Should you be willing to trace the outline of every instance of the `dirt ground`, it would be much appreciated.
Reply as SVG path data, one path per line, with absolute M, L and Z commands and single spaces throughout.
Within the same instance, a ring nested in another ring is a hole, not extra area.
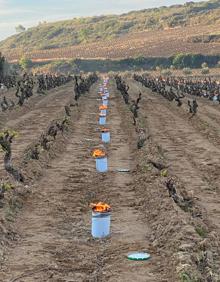
M 111 96 L 107 121 L 111 134 L 111 142 L 107 147 L 109 166 L 109 171 L 103 174 L 97 173 L 95 167 L 95 161 L 91 156 L 92 149 L 100 143 L 100 137 L 98 121 L 98 107 L 101 102 L 98 95 L 98 84 L 94 85 L 86 96 L 82 97 L 78 108 L 74 107 L 67 134 L 59 137 L 53 148 L 54 153 L 43 158 L 39 161 L 35 160 L 25 167 L 27 176 L 29 174 L 28 192 L 22 199 L 22 207 L 11 217 L 9 223 L 5 218 L 6 210 L 0 210 L 2 229 L 6 237 L 1 237 L 0 254 L 0 282 L 38 282 L 112 281 L 174 282 L 181 281 L 220 281 L 219 270 L 219 238 L 220 220 L 218 160 L 220 156 L 219 143 L 219 108 L 206 101 L 201 100 L 198 116 L 193 120 L 188 119 L 186 106 L 180 109 L 146 89 L 136 82 L 128 80 L 131 96 L 136 97 L 141 89 L 143 94 L 139 122 L 146 131 L 147 142 L 141 150 L 137 150 L 137 134 L 132 123 L 132 116 L 116 88 L 113 79 L 109 86 Z M 8 118 L 7 125 L 19 131 L 19 137 L 13 145 L 14 160 L 15 164 L 22 167 L 22 160 L 25 149 L 38 138 L 52 120 L 63 115 L 63 107 L 72 100 L 72 87 L 65 86 L 44 98 L 19 115 L 14 113 Z M 104 201 L 112 205 L 111 236 L 103 240 L 94 240 L 91 235 L 91 211 L 88 204 L 98 201 Z M 185 211 L 175 204 L 165 188 L 166 177 L 161 176 L 160 172 L 149 164 L 149 158 L 166 163 L 168 174 L 176 178 L 180 192 L 188 193 L 193 198 L 193 208 L 189 211 Z M 129 251 L 148 251 L 151 255 L 151 260 L 142 262 L 130 261 L 125 257 Z M 129 169 L 131 172 L 121 173 L 116 169 Z M 1 176 L 5 174 L 2 169 Z
M 179 109 L 174 102 L 170 102 L 156 94 L 153 93 L 132 80 L 127 80 L 130 87 L 130 95 L 134 97 L 141 91 L 143 95 L 140 118 L 146 129 L 149 141 L 148 148 L 145 152 L 149 159 L 155 159 L 160 161 L 165 164 L 169 175 L 175 178 L 178 184 L 178 188 L 181 193 L 188 196 L 193 202 L 193 208 L 178 219 L 178 225 L 183 219 L 187 227 L 191 229 L 187 236 L 193 236 L 190 238 L 179 238 L 177 244 L 189 241 L 190 246 L 188 250 L 188 254 L 192 251 L 192 257 L 196 256 L 196 268 L 202 268 L 200 281 L 219 281 L 220 277 L 219 270 L 220 266 L 219 253 L 220 201 L 219 195 L 220 191 L 219 180 L 219 138 L 220 130 L 218 120 L 220 115 L 219 106 L 203 98 L 198 98 L 199 108 L 199 112 L 195 117 L 191 119 L 188 113 L 187 100 L 193 97 L 187 96 L 183 101 L 183 106 Z M 201 261 L 205 251 L 210 257 L 206 259 L 206 263 L 201 266 L 198 260 Z M 216 275 L 207 274 L 211 264 Z M 177 240 L 178 236 L 174 232 L 171 244 Z M 180 232 L 182 236 L 189 231 L 185 230 Z M 195 234 L 201 236 L 200 240 L 196 239 Z M 187 257 L 188 265 L 191 260 Z M 174 252 L 179 248 L 174 247 Z M 194 231 L 190 228 L 193 227 Z

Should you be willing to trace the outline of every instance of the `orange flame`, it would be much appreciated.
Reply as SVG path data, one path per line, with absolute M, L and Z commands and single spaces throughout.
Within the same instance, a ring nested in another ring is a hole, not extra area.
M 93 152 L 92 156 L 95 158 L 99 158 L 107 156 L 106 155 L 106 154 L 103 150 L 97 149 L 96 148 Z
M 90 206 L 94 212 L 101 212 L 99 213 L 109 212 L 111 211 L 111 207 L 107 204 L 102 202 L 100 202 L 96 204 L 91 203 Z
M 99 108 L 99 110 L 107 110 L 108 107 L 105 105 L 101 105 Z

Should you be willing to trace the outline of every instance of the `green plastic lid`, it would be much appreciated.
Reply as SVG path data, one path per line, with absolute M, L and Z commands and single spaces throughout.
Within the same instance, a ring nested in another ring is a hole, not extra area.
M 129 253 L 127 256 L 128 259 L 131 260 L 141 261 L 150 259 L 151 255 L 150 257 L 150 254 L 143 252 L 131 252 L 133 253 Z

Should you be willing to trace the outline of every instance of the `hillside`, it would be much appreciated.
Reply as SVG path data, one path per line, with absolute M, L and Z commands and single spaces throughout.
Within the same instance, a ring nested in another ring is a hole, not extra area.
M 77 46 L 68 47 L 49 50 L 40 50 L 26 51 L 25 53 L 26 57 L 30 58 L 35 62 L 41 62 L 62 60 L 83 59 L 109 59 L 118 60 L 126 58 L 153 57 L 163 57 L 167 58 L 181 52 L 208 55 L 216 55 L 220 54 L 220 44 L 217 42 L 209 42 L 205 43 L 201 42 L 193 42 L 193 38 L 200 38 L 206 34 L 213 33 L 216 31 L 217 25 L 210 26 L 190 27 L 177 28 L 168 30 L 154 31 L 146 31 L 127 35 L 119 38 L 93 43 L 81 44 Z M 15 62 L 24 55 L 23 49 L 12 49 L 5 53 L 6 57 L 12 62 Z M 217 28 L 220 29 L 220 23 Z
M 0 49 L 11 60 L 16 60 L 24 53 L 33 59 L 48 60 L 46 59 L 90 58 L 125 58 L 135 56 L 169 56 L 176 52 L 187 51 L 195 53 L 198 51 L 202 53 L 219 53 L 219 46 L 220 36 L 218 32 L 220 24 L 220 0 L 215 0 L 197 3 L 189 2 L 184 5 L 176 5 L 169 7 L 163 7 L 132 12 L 118 16 L 114 15 L 74 19 L 52 23 L 45 23 L 29 29 L 22 33 L 13 36 L 1 42 L 0 43 Z M 161 46 L 161 37 L 167 44 L 159 53 L 157 48 Z M 181 41 L 174 44 L 175 36 Z M 180 42 L 184 39 L 184 45 Z
M 132 12 L 118 16 L 114 15 L 74 19 L 52 23 L 47 23 L 41 24 L 36 27 L 30 28 L 25 32 L 13 36 L 5 40 L 0 43 L 0 48 L 18 48 L 41 49 L 48 49 L 68 46 L 77 45 L 82 43 L 93 42 L 99 39 L 110 39 L 136 31 L 141 31 L 149 29 L 160 29 L 199 24 L 202 25 L 220 23 L 220 0 L 211 1 L 196 3 L 190 2 L 184 5 L 177 5 L 169 7 L 163 7 Z

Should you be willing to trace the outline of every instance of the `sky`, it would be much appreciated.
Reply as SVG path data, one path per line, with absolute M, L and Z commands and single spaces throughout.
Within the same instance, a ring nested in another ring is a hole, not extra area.
M 188 1 L 186 0 L 112 0 L 0 0 L 0 40 L 1 40 L 15 33 L 15 26 L 20 24 L 26 27 L 36 26 L 41 21 L 54 21 L 66 19 L 71 19 L 75 17 L 88 16 L 96 16 L 106 14 L 118 14 L 130 11 L 162 6 L 167 6 L 175 4 L 182 4 Z M 194 0 L 194 2 L 199 2 L 199 0 Z

